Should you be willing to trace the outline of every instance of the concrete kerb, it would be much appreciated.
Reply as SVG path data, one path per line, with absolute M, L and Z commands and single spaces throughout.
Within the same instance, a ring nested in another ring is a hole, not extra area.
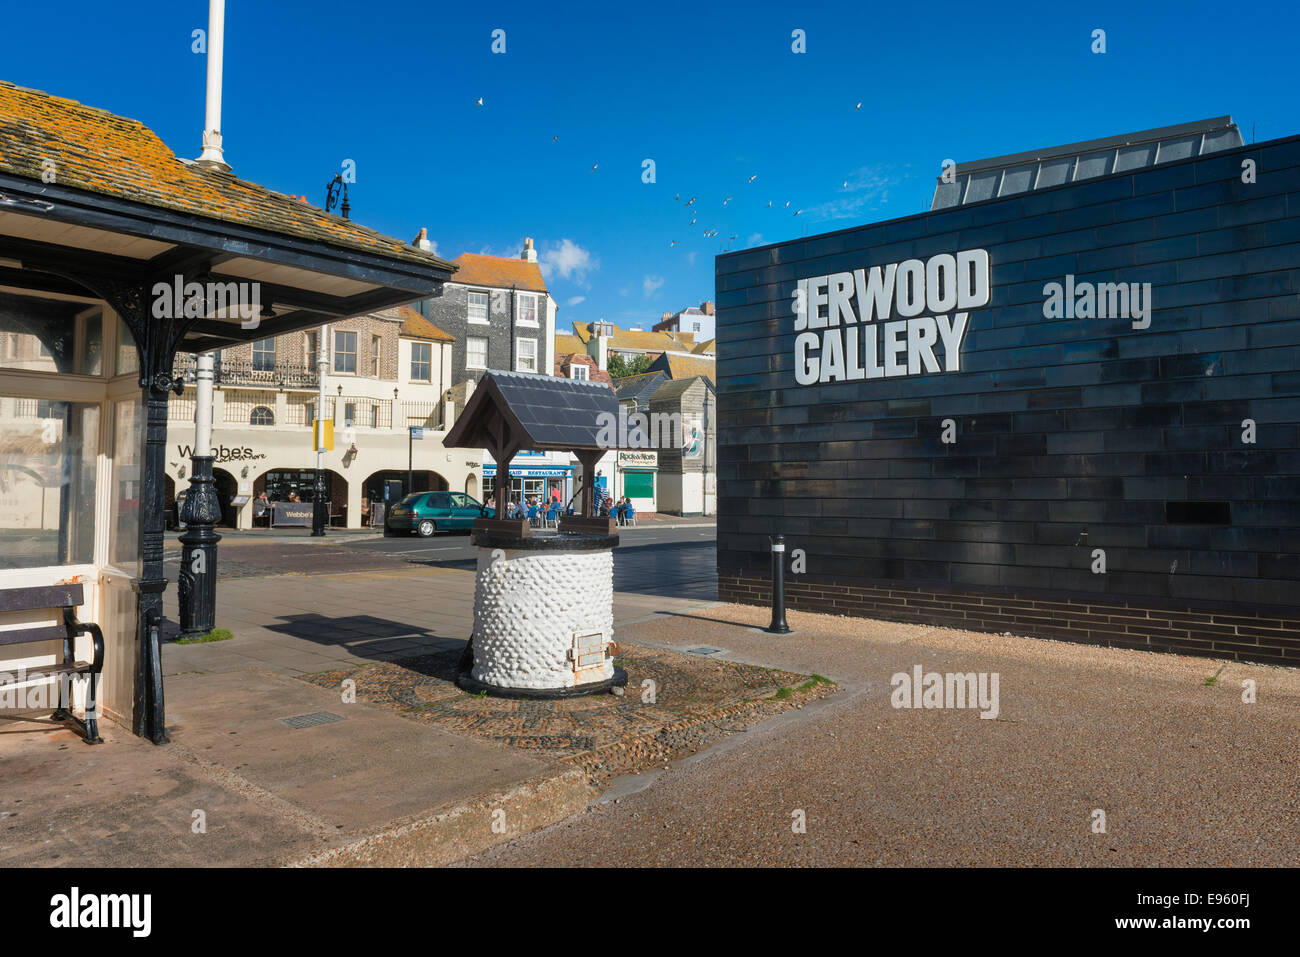
M 343 845 L 284 860 L 282 865 L 297 867 L 406 867 L 439 866 L 462 860 L 495 845 L 508 842 L 568 818 L 586 809 L 597 795 L 583 770 L 574 768 L 555 775 L 542 775 L 499 793 L 477 798 L 433 814 L 417 816 Z

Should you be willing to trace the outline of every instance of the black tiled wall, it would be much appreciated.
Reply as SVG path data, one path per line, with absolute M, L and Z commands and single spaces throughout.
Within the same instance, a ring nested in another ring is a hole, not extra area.
M 1063 608 L 1091 600 L 1143 606 L 1296 611 L 1300 598 L 1300 136 L 1141 171 L 726 255 L 717 259 L 719 430 L 719 577 L 723 595 L 745 599 L 742 585 L 768 575 L 767 534 L 779 532 L 807 554 L 807 574 L 793 582 L 1061 598 Z M 992 264 L 992 302 L 971 312 L 960 373 L 803 387 L 794 383 L 792 297 L 796 279 L 974 248 L 988 249 Z M 1129 319 L 1044 319 L 1043 286 L 1071 272 L 1078 282 L 1150 282 L 1154 298 L 1150 329 L 1134 330 Z M 957 420 L 957 443 L 940 442 L 941 419 Z M 1106 550 L 1107 574 L 1090 572 L 1095 548 Z M 1256 444 L 1242 443 L 1244 419 L 1256 422 Z M 1245 159 L 1255 160 L 1256 182 L 1241 182 Z

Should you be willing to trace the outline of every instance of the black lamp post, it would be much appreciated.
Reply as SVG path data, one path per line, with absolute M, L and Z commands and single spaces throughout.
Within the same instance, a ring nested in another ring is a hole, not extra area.
M 210 453 L 212 392 L 214 381 L 214 358 L 210 353 L 197 357 L 195 377 L 196 391 L 196 424 L 195 453 L 191 458 L 191 479 L 179 516 L 187 529 L 179 536 L 183 547 L 178 578 L 178 605 L 182 638 L 195 638 L 206 634 L 214 628 L 217 572 L 217 545 L 221 537 L 213 528 L 222 516 L 221 505 L 214 486 L 213 472 L 214 458 Z

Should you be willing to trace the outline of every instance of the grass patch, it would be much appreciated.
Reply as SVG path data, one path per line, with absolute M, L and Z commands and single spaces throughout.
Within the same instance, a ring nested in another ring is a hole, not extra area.
M 791 698 L 793 695 L 793 689 L 786 687 L 779 687 L 774 696 L 776 699 L 783 700 Z
M 1206 678 L 1203 683 L 1204 686 L 1213 686 L 1216 684 L 1219 677 L 1227 666 L 1227 662 L 1225 662 L 1214 675 Z
M 205 634 L 192 638 L 179 638 L 173 643 L 183 645 L 205 643 L 228 640 L 234 637 L 230 630 L 222 628 L 215 628 Z

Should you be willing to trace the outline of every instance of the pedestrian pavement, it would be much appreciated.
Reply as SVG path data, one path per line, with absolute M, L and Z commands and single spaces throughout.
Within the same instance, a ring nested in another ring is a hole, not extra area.
M 794 633 L 779 638 L 760 631 L 770 618 L 766 608 L 724 605 L 626 627 L 622 638 L 678 650 L 708 643 L 722 658 L 827 675 L 838 682 L 838 692 L 661 769 L 624 779 L 605 798 L 567 820 L 472 857 L 466 863 L 482 866 L 1000 866 L 1255 867 L 1300 865 L 1300 670 L 799 612 L 787 614 Z M 999 675 L 997 717 L 983 718 L 976 708 L 896 707 L 897 675 L 912 675 L 919 665 L 925 673 Z
M 452 646 L 459 647 L 472 634 L 474 572 L 467 569 L 405 565 L 388 570 L 309 575 L 282 575 L 219 581 L 217 587 L 217 625 L 234 633 L 231 640 L 199 644 L 164 644 L 163 675 L 233 671 L 248 667 L 294 676 L 437 652 Z M 713 603 L 707 598 L 692 597 L 692 588 L 683 587 L 675 597 L 616 591 L 614 603 L 615 631 L 624 623 L 656 614 L 687 611 Z M 178 617 L 175 591 L 169 588 L 164 601 L 165 613 L 173 626 Z
M 1300 772 L 1293 757 L 1300 734 L 1300 671 L 1063 643 L 790 611 L 791 635 L 767 635 L 768 609 L 633 592 L 615 594 L 615 637 L 653 668 L 655 648 L 665 653 L 658 692 L 672 725 L 646 723 L 638 710 L 577 698 L 574 727 L 607 737 L 626 724 L 637 773 L 594 784 L 590 768 L 487 727 L 498 711 L 528 734 L 560 715 L 501 701 L 461 699 L 419 671 L 421 660 L 445 660 L 460 648 L 472 625 L 473 572 L 462 568 L 404 565 L 363 571 L 250 577 L 219 582 L 219 624 L 235 633 L 229 641 L 163 647 L 170 743 L 157 748 L 109 721 L 101 724 L 105 745 L 91 747 L 44 715 L 0 718 L 0 864 L 193 866 L 218 864 L 813 865 L 1267 866 L 1300 864 Z M 729 663 L 828 677 L 836 686 L 765 712 L 744 695 L 724 704 L 751 709 L 746 720 L 712 719 L 709 691 Z M 988 720 L 971 708 L 895 708 L 894 677 L 917 669 L 938 674 L 998 674 L 1001 699 Z
M 409 719 L 398 711 L 301 677 L 460 649 L 472 629 L 474 572 L 462 569 L 404 565 L 373 571 L 251 577 L 218 582 L 218 624 L 235 635 L 227 641 L 163 645 L 168 743 L 157 748 L 110 721 L 101 721 L 102 745 L 92 746 L 44 713 L 0 715 L 0 864 L 15 866 L 183 866 L 271 864 L 441 864 L 468 856 L 494 843 L 572 815 L 595 797 L 589 772 L 555 757 Z M 695 599 L 616 593 L 615 624 L 667 611 L 686 612 L 713 604 Z M 167 591 L 164 605 L 175 633 L 175 591 Z

